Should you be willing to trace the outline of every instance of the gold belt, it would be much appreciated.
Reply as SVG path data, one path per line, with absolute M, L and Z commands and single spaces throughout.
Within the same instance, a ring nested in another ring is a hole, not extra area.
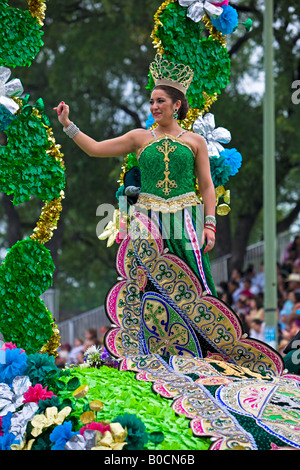
M 144 193 L 140 193 L 136 206 L 138 206 L 143 209 L 157 211 L 164 213 L 172 212 L 172 213 L 183 209 L 188 206 L 195 206 L 201 203 L 195 192 L 190 192 L 178 196 L 166 199 L 152 194 Z

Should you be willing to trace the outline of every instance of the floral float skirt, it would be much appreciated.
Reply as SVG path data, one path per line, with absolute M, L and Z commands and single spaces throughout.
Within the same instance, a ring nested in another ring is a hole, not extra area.
M 172 221 L 173 226 L 166 237 L 165 219 L 158 213 L 135 212 L 131 221 L 131 231 L 121 243 L 117 255 L 118 282 L 109 291 L 106 301 L 106 312 L 113 325 L 106 335 L 105 344 L 109 352 L 120 360 L 120 371 L 136 371 L 138 380 L 152 381 L 155 392 L 170 400 L 175 411 L 188 417 L 194 434 L 198 436 L 208 436 L 212 438 L 212 449 L 255 449 L 300 448 L 300 376 L 284 375 L 282 357 L 266 344 L 244 335 L 238 316 L 223 302 L 213 295 L 213 284 L 201 248 L 196 229 L 195 212 L 190 208 L 182 210 L 182 236 L 174 237 L 176 222 Z

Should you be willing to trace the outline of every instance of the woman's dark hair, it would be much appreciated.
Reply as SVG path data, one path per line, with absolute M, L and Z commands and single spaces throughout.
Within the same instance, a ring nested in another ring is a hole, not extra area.
M 184 120 L 186 117 L 189 110 L 189 103 L 187 99 L 183 93 L 179 90 L 173 87 L 165 85 L 158 85 L 153 89 L 160 89 L 166 92 L 166 93 L 171 99 L 173 103 L 177 103 L 175 102 L 179 100 L 181 101 L 181 105 L 179 110 L 178 111 L 178 120 Z

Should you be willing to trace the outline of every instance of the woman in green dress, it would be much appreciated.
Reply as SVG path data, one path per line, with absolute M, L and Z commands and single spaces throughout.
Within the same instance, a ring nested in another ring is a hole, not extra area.
M 205 139 L 198 134 L 184 130 L 178 122 L 184 119 L 189 109 L 185 94 L 192 79 L 192 71 L 183 65 L 165 63 L 158 58 L 150 67 L 155 84 L 150 99 L 150 110 L 157 126 L 149 130 L 136 129 L 114 139 L 98 142 L 83 133 L 69 120 L 69 106 L 62 102 L 56 108 L 59 120 L 65 131 L 84 152 L 93 157 L 117 157 L 135 153 L 140 173 L 140 194 L 130 214 L 130 231 L 120 244 L 116 262 L 119 279 L 107 295 L 106 312 L 114 326 L 107 334 L 105 340 L 106 348 L 115 356 L 123 358 L 146 354 L 157 354 L 160 358 L 174 355 L 224 360 L 262 372 L 268 370 L 275 374 L 282 366 L 282 361 L 274 351 L 261 342 L 245 338 L 239 318 L 226 304 L 217 298 L 214 283 L 210 272 L 209 253 L 214 248 L 216 227 L 215 218 L 216 197 L 210 171 L 210 163 Z M 195 175 L 198 181 L 202 202 L 195 191 Z M 270 357 L 266 363 L 266 354 Z
M 96 141 L 80 131 L 73 138 L 74 142 L 86 153 L 92 157 L 118 157 L 133 153 L 139 154 L 145 147 L 153 142 L 153 137 L 157 140 L 170 137 L 179 145 L 184 144 L 193 158 L 190 167 L 193 173 L 188 174 L 189 181 L 184 182 L 190 190 L 194 191 L 194 181 L 193 177 L 195 169 L 198 180 L 206 215 L 215 218 L 215 190 L 211 177 L 208 153 L 205 139 L 198 134 L 183 130 L 179 125 L 177 119 L 185 119 L 188 109 L 187 101 L 183 93 L 171 87 L 160 85 L 153 90 L 150 100 L 150 110 L 157 125 L 155 131 L 142 129 L 135 129 L 120 137 L 100 142 Z M 62 102 L 57 106 L 58 118 L 64 129 L 68 129 L 72 124 L 69 118 L 69 106 Z M 204 252 L 206 253 L 214 248 L 215 234 L 214 230 L 204 227 L 204 237 L 208 242 Z M 187 163 L 182 159 L 176 169 L 180 173 Z M 164 200 L 173 197 L 172 188 L 168 196 L 164 195 Z M 179 193 L 179 188 L 174 192 Z

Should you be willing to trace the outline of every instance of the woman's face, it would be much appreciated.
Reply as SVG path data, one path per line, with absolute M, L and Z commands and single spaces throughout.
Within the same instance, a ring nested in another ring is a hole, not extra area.
M 154 89 L 151 95 L 150 102 L 150 111 L 154 119 L 158 123 L 163 123 L 173 119 L 173 115 L 177 104 L 173 104 L 172 100 L 163 89 Z

